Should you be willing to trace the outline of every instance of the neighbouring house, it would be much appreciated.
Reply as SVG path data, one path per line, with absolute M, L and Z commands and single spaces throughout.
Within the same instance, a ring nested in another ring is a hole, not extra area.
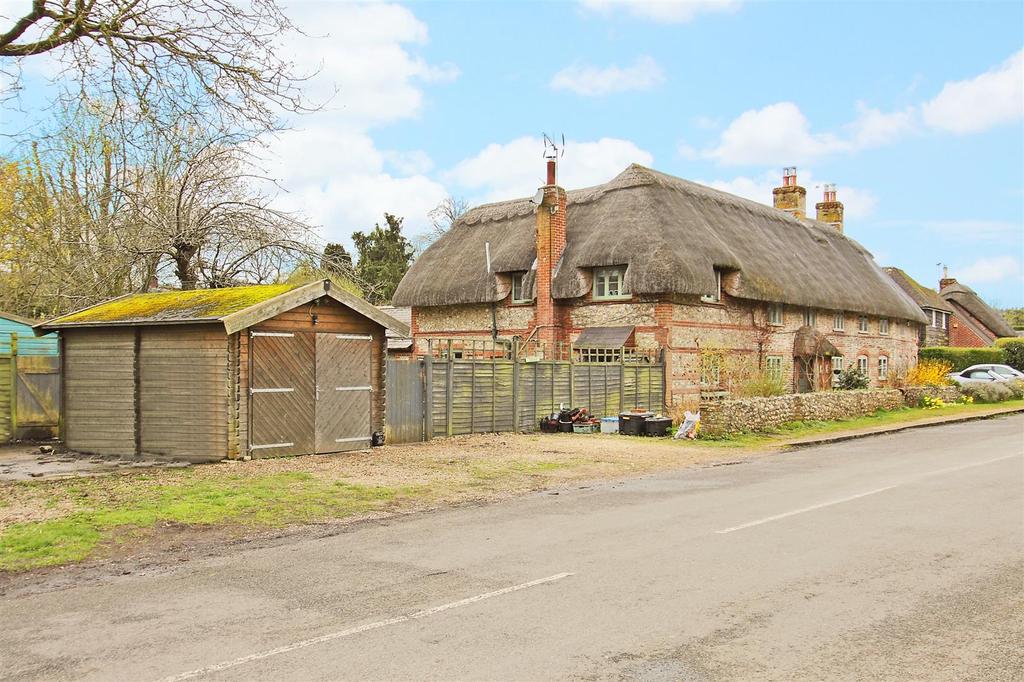
M 922 347 L 929 346 L 948 346 L 950 339 L 950 319 L 953 314 L 953 308 L 934 290 L 920 284 L 901 269 L 894 267 L 885 267 L 885 271 L 901 289 L 909 295 L 921 308 L 927 320 L 926 324 L 922 327 L 919 342 Z
M 547 181 L 534 197 L 483 205 L 468 211 L 412 265 L 394 295 L 394 304 L 412 307 L 411 326 L 416 353 L 424 354 L 431 339 L 505 339 L 517 344 L 568 348 L 578 362 L 624 362 L 626 347 L 661 354 L 666 366 L 666 394 L 673 403 L 691 400 L 706 392 L 728 390 L 721 368 L 722 358 L 742 358 L 783 382 L 792 391 L 828 386 L 834 369 L 860 367 L 877 386 L 897 367 L 915 364 L 921 325 L 928 321 L 919 307 L 874 262 L 870 253 L 843 233 L 843 208 L 832 185 L 816 206 L 818 220 L 806 219 L 806 190 L 797 184 L 796 169 L 786 169 L 782 186 L 775 189 L 773 208 L 633 164 L 606 184 L 567 192 L 556 183 L 556 163 L 549 159 Z M 595 339 L 621 347 L 595 347 Z
M 392 356 L 401 356 L 412 355 L 413 340 L 411 334 L 401 334 L 389 329 L 386 333 L 388 354 Z M 399 307 L 391 305 L 380 305 L 378 308 L 407 327 L 411 324 L 411 308 L 407 307 Z
M 58 340 L 56 335 L 36 336 L 33 330 L 34 321 L 11 313 L 0 312 L 0 443 L 12 439 L 43 439 L 56 437 L 60 418 L 58 401 L 59 389 L 59 371 Z
M 361 299 L 325 280 L 305 285 L 272 285 L 128 295 L 36 325 L 37 332 L 59 331 L 63 369 L 63 439 L 69 448 L 81 452 L 133 457 L 153 455 L 195 461 L 333 452 L 365 448 L 383 428 L 385 396 L 386 331 L 408 336 L 408 327 Z
M 1016 336 L 1016 333 L 999 311 L 990 306 L 971 288 L 948 276 L 947 270 L 939 284 L 939 296 L 952 308 L 953 312 L 950 322 L 949 345 L 959 347 L 980 347 L 992 345 L 999 338 Z

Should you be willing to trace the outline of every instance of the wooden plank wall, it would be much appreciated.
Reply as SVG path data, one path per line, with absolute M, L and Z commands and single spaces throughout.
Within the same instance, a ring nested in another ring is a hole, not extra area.
M 198 462 L 220 460 L 228 456 L 229 401 L 227 340 L 222 326 L 212 325 L 141 327 L 139 349 L 139 406 L 141 430 L 139 444 L 143 455 L 155 455 Z
M 19 355 L 58 355 L 58 340 L 57 335 L 53 333 L 37 337 L 30 326 L 14 320 L 0 317 L 0 354 L 10 354 L 11 338 L 11 333 L 16 333 L 18 337 L 17 342 Z
M 383 431 L 385 418 L 386 388 L 384 379 L 386 371 L 386 357 L 384 328 L 332 299 L 326 297 L 291 310 L 253 326 L 252 331 L 273 331 L 307 333 L 338 333 L 367 334 L 373 337 L 371 380 L 374 392 L 371 408 L 371 420 L 374 431 Z M 248 376 L 249 338 L 247 331 L 240 332 L 238 358 L 240 369 L 236 408 L 238 416 L 239 452 L 244 455 L 248 445 L 248 398 L 249 380 Z M 312 322 L 315 313 L 316 323 Z
M 64 386 L 65 402 L 64 406 L 65 442 L 68 448 L 81 452 L 125 456 L 133 456 L 136 451 L 134 350 L 135 346 L 135 330 L 130 329 L 78 329 L 65 331 Z

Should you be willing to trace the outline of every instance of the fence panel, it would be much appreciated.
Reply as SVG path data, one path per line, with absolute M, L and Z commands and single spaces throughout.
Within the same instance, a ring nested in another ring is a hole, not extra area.
M 586 406 L 594 416 L 613 416 L 623 410 L 641 407 L 658 411 L 664 403 L 664 368 L 660 365 L 608 363 L 577 363 L 539 360 L 517 361 L 497 357 L 470 359 L 450 357 L 417 361 L 389 360 L 388 389 L 388 441 L 397 443 L 462 434 L 537 430 L 540 419 L 564 406 Z
M 10 355 L 0 355 L 0 444 L 12 438 L 11 428 L 12 402 L 13 371 L 12 373 L 13 362 Z
M 21 355 L 19 345 L 19 355 L 16 359 L 17 379 L 15 388 L 16 410 L 16 420 L 15 437 L 19 439 L 44 439 L 53 438 L 58 435 L 60 419 L 60 358 L 52 355 Z
M 420 359 L 398 358 L 388 358 L 386 379 L 386 404 L 385 435 L 387 443 L 402 443 L 419 442 L 425 440 L 425 410 L 426 406 L 424 398 L 424 361 Z

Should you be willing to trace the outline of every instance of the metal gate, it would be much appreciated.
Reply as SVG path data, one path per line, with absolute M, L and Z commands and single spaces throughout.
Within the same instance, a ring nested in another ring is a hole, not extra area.
M 317 333 L 316 338 L 316 400 L 315 415 L 316 453 L 323 453 L 365 448 L 371 444 L 373 387 L 371 381 L 372 337 L 368 335 Z
M 315 375 L 315 351 L 313 335 L 301 333 L 250 332 L 250 407 L 251 451 L 254 456 L 276 456 L 314 453 Z

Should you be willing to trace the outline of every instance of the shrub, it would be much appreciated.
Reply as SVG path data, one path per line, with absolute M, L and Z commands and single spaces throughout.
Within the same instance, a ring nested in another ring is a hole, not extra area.
M 962 391 L 967 395 L 973 397 L 976 402 L 991 403 L 1001 402 L 1009 399 L 1013 397 L 1013 392 L 1007 384 L 1003 382 L 991 382 L 993 383 L 969 384 L 962 387 Z
M 1003 349 L 998 347 L 974 348 L 928 347 L 920 349 L 919 356 L 920 361 L 931 360 L 947 361 L 952 367 L 952 371 L 959 371 L 976 364 L 1005 364 Z
M 865 374 L 853 367 L 849 367 L 839 374 L 835 384 L 836 388 L 843 390 L 849 390 L 866 389 L 869 385 L 869 379 Z
M 1007 383 L 1006 385 L 1011 392 L 1013 399 L 1020 399 L 1024 398 L 1024 381 L 1020 380 L 1014 380 Z
M 1003 352 L 1004 362 L 1017 370 L 1024 371 L 1024 338 L 1018 337 L 1005 338 L 997 339 L 996 344 Z
M 786 393 L 786 388 L 781 378 L 774 377 L 766 373 L 759 373 L 746 378 L 740 383 L 733 387 L 733 395 L 739 397 L 769 397 L 782 395 Z
M 951 362 L 937 359 L 920 360 L 919 364 L 907 372 L 907 385 L 912 386 L 932 386 L 936 387 L 948 385 L 954 383 L 946 376 L 953 371 Z

